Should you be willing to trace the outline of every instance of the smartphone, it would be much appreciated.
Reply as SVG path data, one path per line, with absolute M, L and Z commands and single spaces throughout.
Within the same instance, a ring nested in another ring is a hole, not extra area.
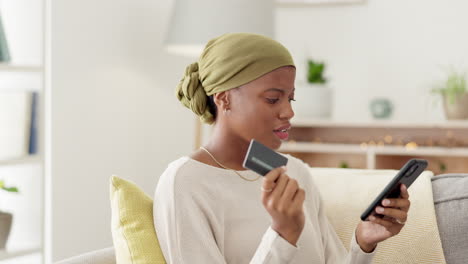
M 254 139 L 252 139 L 250 143 L 246 154 L 243 163 L 243 168 L 249 169 L 263 176 L 264 176 L 273 169 L 286 165 L 288 161 L 288 159 L 275 151 L 265 146 Z
M 400 197 L 400 185 L 403 184 L 408 188 L 426 168 L 428 164 L 427 160 L 419 159 L 411 159 L 404 165 L 393 179 L 389 183 L 384 189 L 361 215 L 361 220 L 366 221 L 370 215 L 381 218 L 384 216 L 375 212 L 375 208 L 379 205 L 381 205 L 382 200 L 386 198 L 396 198 Z

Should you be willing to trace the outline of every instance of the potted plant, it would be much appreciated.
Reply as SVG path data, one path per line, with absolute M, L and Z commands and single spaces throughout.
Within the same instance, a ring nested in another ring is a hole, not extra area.
M 329 118 L 331 114 L 332 98 L 331 90 L 326 84 L 327 80 L 324 76 L 325 66 L 325 62 L 319 62 L 309 59 L 307 62 L 307 82 L 297 87 L 296 93 L 297 101 L 294 109 L 297 115 L 301 117 L 324 118 Z
M 8 237 L 10 232 L 12 221 L 13 216 L 9 213 L 0 211 L 0 250 L 5 248 Z M 15 187 L 7 187 L 4 185 L 4 181 L 0 180 L 0 191 L 2 190 L 4 191 L 17 193 L 18 189 Z
M 466 75 L 461 73 L 457 73 L 455 70 L 451 70 L 446 80 L 437 85 L 432 91 L 437 94 L 439 94 L 442 96 L 445 114 L 447 119 L 451 120 L 454 119 L 468 119 L 468 90 L 466 80 Z

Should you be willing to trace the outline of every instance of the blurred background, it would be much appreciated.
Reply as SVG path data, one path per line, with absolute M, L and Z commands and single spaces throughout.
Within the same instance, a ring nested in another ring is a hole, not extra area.
M 409 157 L 420 157 L 428 159 L 434 172 L 468 172 L 468 99 L 464 75 L 468 68 L 468 36 L 466 32 L 468 2 L 461 0 L 446 1 L 430 0 L 332 0 L 212 1 L 174 0 L 142 1 L 0 0 L 0 188 L 0 236 L 9 233 L 6 245 L 0 252 L 0 263 L 48 263 L 95 249 L 111 246 L 109 188 L 109 176 L 117 175 L 133 181 L 152 197 L 159 176 L 171 161 L 188 154 L 207 139 L 211 128 L 199 124 L 194 115 L 177 101 L 174 90 L 187 65 L 197 60 L 197 52 L 210 38 L 235 30 L 267 34 L 279 41 L 291 51 L 297 65 L 295 116 L 290 140 L 280 150 L 295 155 L 318 167 L 398 169 Z

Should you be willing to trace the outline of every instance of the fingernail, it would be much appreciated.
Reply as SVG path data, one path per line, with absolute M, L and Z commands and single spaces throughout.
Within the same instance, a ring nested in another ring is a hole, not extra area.
M 388 199 L 384 199 L 382 202 L 383 205 L 386 206 L 390 205 L 390 201 Z
M 385 210 L 381 207 L 377 207 L 376 210 L 376 212 L 381 213 L 385 212 L 383 211 Z
M 369 219 L 370 221 L 374 221 L 376 219 L 375 216 L 370 216 Z
M 285 172 L 287 170 L 286 166 L 281 166 L 281 167 Z

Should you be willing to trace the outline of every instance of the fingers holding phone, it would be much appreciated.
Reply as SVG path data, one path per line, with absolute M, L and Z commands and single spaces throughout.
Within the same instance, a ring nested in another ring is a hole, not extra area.
M 361 215 L 361 220 L 365 221 L 370 218 L 371 215 L 375 217 L 382 217 L 382 215 L 377 211 L 377 207 L 381 207 L 379 211 L 384 207 L 383 201 L 386 200 L 392 202 L 403 203 L 393 207 L 406 208 L 406 213 L 409 208 L 409 195 L 407 189 L 419 176 L 424 170 L 428 164 L 426 160 L 412 159 L 406 163 L 393 179 L 387 185 L 384 189 L 374 200 Z M 400 201 L 401 198 L 404 201 Z
M 401 193 L 399 198 L 387 198 L 382 201 L 381 205 L 377 206 L 375 210 L 376 215 L 384 217 L 377 217 L 374 215 L 369 215 L 369 221 L 361 222 L 358 226 L 356 233 L 358 243 L 362 246 L 371 245 L 375 245 L 368 248 L 373 249 L 377 243 L 395 235 L 399 234 L 406 223 L 410 206 L 409 195 L 405 185 L 401 183 L 400 187 Z
M 401 225 L 405 224 L 407 220 L 407 214 L 410 207 L 409 194 L 405 185 L 401 183 L 400 188 L 400 193 L 401 193 L 399 198 L 387 198 L 382 201 L 381 205 L 376 207 L 375 213 L 379 215 L 384 215 L 383 220 Z M 370 216 L 368 219 L 374 222 L 378 222 L 384 223 L 386 222 L 378 221 L 378 218 L 374 216 Z M 390 225 L 390 223 L 386 223 L 386 226 Z
M 285 239 L 292 244 L 295 245 L 303 229 L 305 220 L 303 209 L 303 205 L 305 198 L 305 191 L 301 188 L 296 180 L 291 178 L 287 175 L 284 166 L 273 170 L 266 174 L 263 180 L 262 189 L 262 202 L 265 208 L 272 218 L 272 228 Z
M 401 193 L 399 198 L 387 198 L 382 201 L 382 206 L 389 207 L 399 208 L 408 210 L 410 206 L 409 195 L 409 194 L 405 185 L 401 183 L 400 189 L 400 193 Z

